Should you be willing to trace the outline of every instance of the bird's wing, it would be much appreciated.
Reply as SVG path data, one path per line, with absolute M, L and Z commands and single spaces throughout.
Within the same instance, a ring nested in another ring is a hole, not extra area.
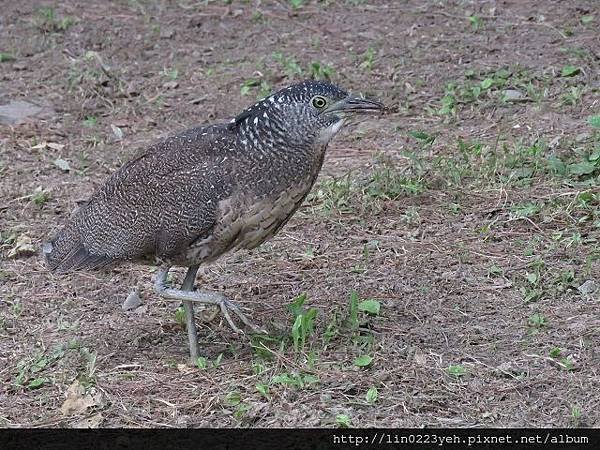
M 63 230 L 44 248 L 50 267 L 62 271 L 101 267 L 115 260 L 126 259 L 136 259 L 147 256 L 167 258 L 180 252 L 193 241 L 209 233 L 215 223 L 218 200 L 230 194 L 231 186 L 227 158 L 223 156 L 227 151 L 226 129 L 200 129 L 191 130 L 172 137 L 150 148 L 145 154 L 129 162 L 108 178 L 86 205 L 79 210 Z

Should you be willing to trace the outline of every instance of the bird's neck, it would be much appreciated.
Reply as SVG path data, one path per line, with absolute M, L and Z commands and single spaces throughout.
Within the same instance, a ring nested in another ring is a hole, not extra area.
M 313 166 L 315 162 L 322 160 L 328 142 L 321 141 L 312 131 L 297 128 L 292 132 L 281 127 L 275 123 L 267 123 L 268 126 L 260 126 L 260 121 L 256 118 L 250 120 L 250 124 L 246 123 L 242 124 L 238 133 L 239 146 L 246 150 L 247 154 L 262 160 L 273 162 L 279 161 L 288 162 L 294 167 L 305 166 Z
M 277 174 L 270 179 L 264 179 L 263 182 L 269 185 L 288 185 L 292 183 L 313 183 L 321 168 L 327 146 L 327 142 L 320 142 L 316 136 L 311 139 L 308 133 L 303 137 L 295 133 L 289 133 L 276 127 L 263 128 L 255 127 L 246 127 L 242 126 L 238 133 L 239 147 L 243 149 L 246 157 L 254 170 L 264 173 Z

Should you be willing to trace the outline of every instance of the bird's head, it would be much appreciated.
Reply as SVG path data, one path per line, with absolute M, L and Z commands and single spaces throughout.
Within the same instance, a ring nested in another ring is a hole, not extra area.
M 237 129 L 246 137 L 257 140 L 274 139 L 283 145 L 300 146 L 326 145 L 337 133 L 349 117 L 359 114 L 381 112 L 385 109 L 382 103 L 351 95 L 342 89 L 328 82 L 307 80 L 276 92 L 248 108 L 231 121 L 230 129 Z

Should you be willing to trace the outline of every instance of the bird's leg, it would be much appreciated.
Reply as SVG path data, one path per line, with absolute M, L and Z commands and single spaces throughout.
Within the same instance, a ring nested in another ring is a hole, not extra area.
M 190 355 L 192 364 L 196 364 L 199 356 L 199 348 L 198 343 L 197 330 L 195 322 L 194 309 L 192 302 L 185 300 L 184 299 L 183 304 L 186 316 L 186 325 L 188 336 Z M 198 265 L 189 267 L 181 287 L 181 291 L 188 291 L 192 292 L 194 288 L 194 284 L 199 267 Z M 165 279 L 166 277 L 166 271 L 165 273 Z
M 162 268 L 158 274 L 155 283 L 155 291 L 162 297 L 168 299 L 177 300 L 185 302 L 193 302 L 211 305 L 215 305 L 219 306 L 223 315 L 231 328 L 241 334 L 241 330 L 235 325 L 228 311 L 234 312 L 244 324 L 254 331 L 259 332 L 260 328 L 255 325 L 247 318 L 236 304 L 230 301 L 221 294 L 207 291 L 193 291 L 193 292 L 169 288 L 166 283 L 168 268 Z

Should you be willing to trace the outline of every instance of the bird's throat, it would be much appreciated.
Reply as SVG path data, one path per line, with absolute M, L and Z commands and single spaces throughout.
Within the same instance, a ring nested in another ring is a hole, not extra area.
M 344 117 L 339 120 L 328 127 L 323 129 L 320 133 L 317 138 L 318 144 L 324 145 L 328 144 L 333 137 L 338 133 L 345 123 Z

